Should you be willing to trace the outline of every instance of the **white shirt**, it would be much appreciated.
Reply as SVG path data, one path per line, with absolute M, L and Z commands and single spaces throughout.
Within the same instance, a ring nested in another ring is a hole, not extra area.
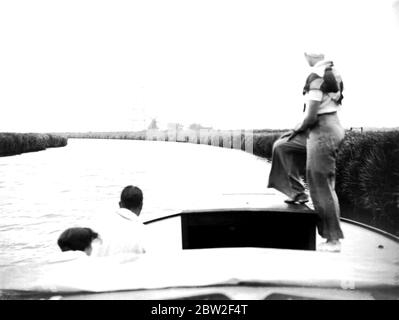
M 140 254 L 145 252 L 144 246 L 145 238 L 145 227 L 144 225 L 136 214 L 127 209 L 121 208 L 114 213 L 106 217 L 98 226 L 98 227 L 93 230 L 99 233 L 100 241 L 97 240 L 93 241 L 92 246 L 93 250 L 91 255 L 95 257 L 99 257 L 124 254 Z
M 335 112 L 339 111 L 340 107 L 336 102 L 340 96 L 340 92 L 334 93 L 324 93 L 320 90 L 320 86 L 323 80 L 321 79 L 316 79 L 310 84 L 310 88 L 309 92 L 305 96 L 305 102 L 308 106 L 310 100 L 321 102 L 317 113 L 318 115 L 328 113 Z M 322 60 L 318 62 L 312 68 L 312 72 L 315 73 L 323 78 L 325 70 L 327 66 L 331 65 L 331 61 Z M 335 70 L 333 72 L 337 79 L 341 79 L 339 75 Z
M 57 251 L 57 253 L 53 254 L 49 257 L 48 258 L 49 264 L 54 263 L 59 263 L 73 261 L 79 259 L 84 259 L 88 258 L 88 256 L 85 252 L 78 250 L 72 251 L 74 250 L 71 250 L 67 251 Z

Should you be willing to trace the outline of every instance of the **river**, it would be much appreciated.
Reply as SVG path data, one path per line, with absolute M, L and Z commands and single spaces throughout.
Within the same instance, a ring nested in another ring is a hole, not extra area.
M 100 215 L 108 214 L 117 208 L 121 190 L 127 185 L 137 185 L 143 190 L 144 198 L 143 218 L 148 219 L 177 212 L 184 209 L 193 209 L 203 202 L 227 193 L 261 193 L 266 191 L 267 178 L 270 167 L 266 160 L 242 151 L 209 146 L 171 142 L 122 140 L 69 139 L 67 147 L 50 149 L 45 151 L 0 158 L 0 270 L 4 267 L 44 263 L 59 250 L 56 242 L 60 233 L 67 228 L 77 226 L 89 226 L 97 220 Z

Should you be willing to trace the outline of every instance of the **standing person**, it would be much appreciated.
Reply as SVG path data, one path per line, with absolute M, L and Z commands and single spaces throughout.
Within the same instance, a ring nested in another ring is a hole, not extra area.
M 97 229 L 101 235 L 101 244 L 93 248 L 93 256 L 99 257 L 120 254 L 129 254 L 131 253 L 140 254 L 145 252 L 145 227 L 139 218 L 141 212 L 143 207 L 143 194 L 140 188 L 130 185 L 122 190 L 120 198 L 119 207 L 115 212 L 108 216 L 103 223 L 99 225 Z
M 276 141 L 273 147 L 272 164 L 268 187 L 272 187 L 282 192 L 288 196 L 287 203 L 306 203 L 308 199 L 300 177 L 305 170 L 310 193 L 314 206 L 319 215 L 318 232 L 326 241 L 319 249 L 325 251 L 338 252 L 342 248 L 339 240 L 344 237 L 339 222 L 340 210 L 338 200 L 335 190 L 335 170 L 337 153 L 345 133 L 338 119 L 337 112 L 343 98 L 343 83 L 341 77 L 335 69 L 332 61 L 325 60 L 324 54 L 318 53 L 305 53 L 305 57 L 312 70 L 306 81 L 303 91 L 305 98 L 305 116 L 302 122 L 293 130 Z

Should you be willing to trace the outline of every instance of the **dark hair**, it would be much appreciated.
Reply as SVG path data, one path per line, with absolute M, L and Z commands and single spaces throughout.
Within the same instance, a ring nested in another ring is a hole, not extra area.
M 73 251 L 78 250 L 83 251 L 90 246 L 92 241 L 98 238 L 98 234 L 89 228 L 70 228 L 63 231 L 57 241 L 59 248 L 60 246 L 61 251 L 68 251 L 72 250 Z
M 327 93 L 330 92 L 337 92 L 340 90 L 339 86 L 332 69 L 333 68 L 329 67 L 325 69 L 325 71 L 323 79 L 324 80 L 322 86 L 321 84 L 321 89 L 322 91 Z
M 141 207 L 143 202 L 143 194 L 140 188 L 130 185 L 124 188 L 121 194 L 121 204 L 126 208 L 131 209 L 135 209 Z

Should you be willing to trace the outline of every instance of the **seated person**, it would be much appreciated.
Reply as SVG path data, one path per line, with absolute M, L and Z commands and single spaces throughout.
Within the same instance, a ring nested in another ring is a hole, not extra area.
M 87 256 L 91 255 L 92 251 L 92 242 L 97 239 L 99 239 L 99 235 L 90 228 L 69 228 L 63 232 L 58 239 L 58 245 L 63 252 L 68 251 L 83 251 Z
M 140 254 L 145 252 L 144 246 L 145 234 L 145 227 L 139 218 L 143 205 L 143 194 L 140 188 L 130 185 L 123 189 L 120 197 L 119 208 L 115 212 L 110 215 L 107 215 L 106 219 L 95 229 L 100 232 L 102 241 L 101 245 L 96 246 L 93 251 L 93 256 L 100 257 L 119 254 Z

